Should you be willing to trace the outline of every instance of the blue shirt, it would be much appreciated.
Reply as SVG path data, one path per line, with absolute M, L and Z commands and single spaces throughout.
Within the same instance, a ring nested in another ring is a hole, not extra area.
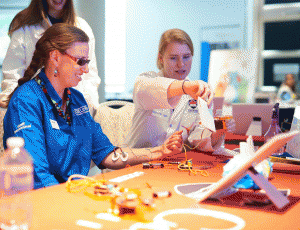
M 70 98 L 71 120 L 71 127 L 63 118 L 59 116 L 57 111 L 53 104 L 47 98 L 40 85 L 33 79 L 24 84 L 17 89 L 10 101 L 4 120 L 4 132 L 3 143 L 6 149 L 6 139 L 13 136 L 25 138 L 25 149 L 29 152 L 33 159 L 34 167 L 34 188 L 38 188 L 58 184 L 67 181 L 68 177 L 74 174 L 88 175 L 91 161 L 92 159 L 96 165 L 100 165 L 102 161 L 109 153 L 113 151 L 114 147 L 109 140 L 103 133 L 99 124 L 94 121 L 89 112 L 88 106 L 82 94 L 77 90 L 70 88 L 71 93 Z M 43 71 L 38 75 L 42 79 L 49 94 L 61 107 L 62 101 Z

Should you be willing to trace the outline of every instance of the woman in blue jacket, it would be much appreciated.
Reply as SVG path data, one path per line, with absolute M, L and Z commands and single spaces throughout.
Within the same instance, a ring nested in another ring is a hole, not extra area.
M 6 139 L 13 136 L 23 137 L 25 141 L 25 147 L 34 160 L 34 187 L 38 188 L 53 185 L 64 182 L 73 174 L 88 175 L 91 159 L 101 168 L 105 167 L 116 169 L 124 167 L 128 164 L 132 165 L 163 157 L 178 153 L 181 149 L 182 138 L 179 132 L 170 137 L 163 145 L 150 149 L 118 149 L 110 143 L 108 139 L 103 133 L 99 124 L 94 121 L 89 112 L 88 106 L 82 94 L 74 88 L 82 80 L 81 76 L 89 71 L 88 67 L 89 59 L 89 37 L 80 29 L 69 24 L 58 23 L 47 29 L 36 45 L 32 60 L 25 72 L 23 77 L 18 82 L 18 86 L 8 98 L 9 102 L 8 109 L 4 121 L 4 145 L 6 149 Z

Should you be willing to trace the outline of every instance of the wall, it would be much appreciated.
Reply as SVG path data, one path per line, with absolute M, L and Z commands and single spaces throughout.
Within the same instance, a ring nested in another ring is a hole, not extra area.
M 165 30 L 173 28 L 179 28 L 185 30 L 190 36 L 193 42 L 195 51 L 192 68 L 189 79 L 199 79 L 200 73 L 200 45 L 202 41 L 202 27 L 216 26 L 234 24 L 240 24 L 243 36 L 243 45 L 247 46 L 247 19 L 248 15 L 247 4 L 248 0 L 162 0 L 127 0 L 126 12 L 126 89 L 129 94 L 134 85 L 135 78 L 141 73 L 147 71 L 157 71 L 156 62 L 159 39 L 161 35 Z
M 98 74 L 101 80 L 100 85 L 98 89 L 99 95 L 99 102 L 101 103 L 105 101 L 104 83 L 105 81 L 104 58 L 104 43 L 105 23 L 105 0 L 101 0 L 91 1 L 87 4 L 87 0 L 74 0 L 74 4 L 77 15 L 85 19 L 92 29 L 95 37 L 95 51 L 97 63 Z
M 164 31 L 171 28 L 179 28 L 185 30 L 191 37 L 194 43 L 195 53 L 193 61 L 194 63 L 189 77 L 192 79 L 198 79 L 200 75 L 200 45 L 202 41 L 202 32 L 201 28 L 205 27 L 225 25 L 240 24 L 243 36 L 243 45 L 246 46 L 252 38 L 247 31 L 253 22 L 247 18 L 251 18 L 251 3 L 255 0 L 162 0 L 125 0 L 126 4 L 126 35 L 126 80 L 125 87 L 127 92 L 121 96 L 130 96 L 136 76 L 143 72 L 153 70 L 157 71 L 156 62 L 157 53 L 159 38 Z M 73 0 L 78 14 L 87 20 L 92 28 L 96 38 L 96 42 L 97 58 L 99 74 L 102 80 L 99 91 L 101 103 L 104 99 L 104 83 L 105 79 L 104 64 L 104 43 L 103 39 L 105 19 L 104 4 L 105 0 L 98 0 L 92 1 L 87 4 L 85 0 Z M 0 6 L 27 6 L 30 0 L 8 0 L 3 2 L 0 1 Z M 114 65 L 118 68 L 118 62 Z
M 7 7 L 5 8 L 14 7 L 27 7 L 29 5 L 30 1 L 31 0 L 1 0 L 0 3 L 0 7 Z

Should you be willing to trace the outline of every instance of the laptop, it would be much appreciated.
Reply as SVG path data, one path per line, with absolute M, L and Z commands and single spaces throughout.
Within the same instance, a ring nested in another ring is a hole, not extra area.
M 273 104 L 263 104 L 259 103 L 251 104 L 237 103 L 239 104 L 232 104 L 232 114 L 236 124 L 235 132 L 233 133 L 241 135 L 246 135 L 248 129 L 250 125 L 254 118 L 261 118 L 262 130 L 262 135 L 264 135 L 267 131 L 271 123 Z
M 217 111 L 217 110 L 221 110 L 222 112 L 224 101 L 224 97 L 214 97 L 213 100 L 213 114 L 215 115 Z

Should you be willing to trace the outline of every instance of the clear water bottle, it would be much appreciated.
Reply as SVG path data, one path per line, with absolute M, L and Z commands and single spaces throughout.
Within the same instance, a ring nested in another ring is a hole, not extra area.
M 265 134 L 264 136 L 265 142 L 265 143 L 269 141 L 272 137 L 282 132 L 281 131 L 279 124 L 279 103 L 276 103 L 273 108 L 272 118 L 270 127 L 269 128 Z M 275 155 L 282 155 L 284 152 L 284 147 L 280 147 L 274 154 Z
M 19 137 L 12 137 L 7 139 L 7 148 L 4 153 L 4 156 L 0 160 L 0 199 L 1 197 L 0 206 L 0 230 L 26 230 L 30 227 L 32 216 L 32 203 L 31 194 L 27 192 L 33 189 L 33 163 L 31 157 L 24 148 L 24 139 Z

